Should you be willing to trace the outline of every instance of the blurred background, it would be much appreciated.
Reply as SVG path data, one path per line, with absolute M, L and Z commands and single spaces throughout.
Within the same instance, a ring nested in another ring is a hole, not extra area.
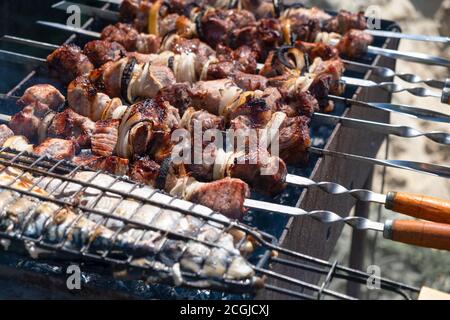
M 381 267 L 382 276 L 389 277 L 420 286 L 424 284 L 431 287 L 445 291 L 450 293 L 450 254 L 446 252 L 405 246 L 386 241 L 376 241 L 372 234 L 368 234 L 364 263 L 365 268 L 370 265 L 377 265 Z M 369 5 L 377 5 L 381 7 L 382 18 L 397 21 L 405 33 L 437 35 L 450 36 L 450 0 L 374 0 L 370 1 L 354 0 L 314 0 L 307 1 L 308 5 L 313 5 L 333 10 L 344 9 L 351 11 L 366 10 Z M 384 191 L 399 190 L 450 199 L 450 180 L 410 172 L 402 170 L 388 169 L 383 173 L 383 169 L 377 168 L 373 183 L 373 191 L 381 191 L 384 183 Z M 408 159 L 450 165 L 450 148 L 438 145 L 421 138 L 407 140 L 400 138 L 392 137 L 387 141 L 388 151 L 388 157 L 394 159 Z M 447 68 L 439 67 L 434 67 L 399 61 L 397 65 L 397 72 L 413 73 L 425 78 L 445 79 L 450 77 L 450 72 Z M 408 41 L 402 41 L 399 50 L 417 51 L 450 58 L 450 47 L 432 43 Z M 438 103 L 436 99 L 418 98 L 408 94 L 396 94 L 393 98 L 393 102 L 424 107 L 449 114 L 450 106 Z M 450 125 L 434 123 L 431 128 L 428 123 L 400 115 L 393 114 L 390 121 L 394 124 L 406 124 L 426 130 L 440 130 L 450 133 Z M 351 230 L 345 228 L 344 233 L 339 242 L 334 258 L 347 263 L 350 248 Z M 372 219 L 377 219 L 379 215 L 379 206 L 372 206 L 370 212 Z M 388 219 L 396 217 L 391 211 L 383 210 L 381 217 Z M 365 298 L 377 298 L 377 291 L 365 292 Z M 380 151 L 378 158 L 386 158 L 386 144 Z M 395 80 L 403 85 L 408 85 L 400 80 Z

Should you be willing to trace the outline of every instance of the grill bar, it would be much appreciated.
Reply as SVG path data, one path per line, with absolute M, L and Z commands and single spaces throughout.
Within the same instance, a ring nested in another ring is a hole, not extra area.
M 92 184 L 92 181 L 84 182 L 71 178 L 76 173 L 83 169 L 62 161 L 56 161 L 43 157 L 37 157 L 23 153 L 15 153 L 10 150 L 0 149 L 0 164 L 7 166 L 1 170 L 0 175 L 8 167 L 20 168 L 24 171 L 7 185 L 3 184 L 1 188 L 15 191 L 21 194 L 62 205 L 71 206 L 75 204 L 36 194 L 33 190 L 38 182 L 29 186 L 28 190 L 18 189 L 13 184 L 24 177 L 25 173 L 32 173 L 41 177 L 47 177 L 65 182 L 75 182 L 82 185 L 82 189 L 95 188 L 102 191 L 102 195 L 106 193 L 119 195 L 122 199 L 131 198 L 150 204 L 154 203 L 153 196 L 146 199 L 113 189 Z M 263 247 L 268 250 L 275 250 L 291 257 L 326 267 L 332 267 L 334 272 L 344 272 L 338 276 L 342 278 L 348 277 L 343 273 L 350 275 L 347 279 L 360 281 L 364 276 L 367 280 L 368 274 L 337 265 L 278 247 L 273 237 L 240 224 L 196 213 L 193 209 L 193 204 L 187 209 L 182 209 L 177 205 L 175 205 L 176 199 L 172 199 L 170 202 L 158 203 L 161 208 L 169 208 L 186 214 L 203 218 L 209 223 L 213 222 L 222 225 L 224 229 L 235 228 L 240 230 L 253 237 Z M 0 237 L 13 240 L 28 241 L 32 242 L 44 249 L 67 254 L 89 260 L 136 268 L 140 267 L 130 264 L 129 259 L 117 259 L 107 255 L 101 256 L 90 253 L 88 249 L 84 247 L 79 250 L 69 249 L 64 246 L 65 242 L 54 245 L 46 243 L 42 238 L 38 239 L 27 237 L 22 233 L 13 235 L 0 231 Z M 353 298 L 336 292 L 267 270 L 262 267 L 267 262 L 261 261 L 253 268 L 261 274 L 276 278 L 318 293 L 324 295 L 341 299 L 351 299 Z M 97 214 L 109 219 L 119 220 L 127 224 L 147 230 L 155 230 L 154 226 L 123 218 L 88 207 L 75 205 L 81 212 L 79 219 L 91 214 Z M 408 286 L 384 279 L 380 279 L 388 290 L 400 287 L 404 289 L 416 292 L 416 288 Z M 199 241 L 167 230 L 159 230 L 169 237 L 186 241 Z M 298 263 L 297 267 L 310 272 L 324 273 L 324 269 L 315 269 L 309 265 Z M 289 290 L 270 285 L 266 289 L 289 294 Z M 235 283 L 228 283 L 229 290 L 244 290 Z M 221 248 L 219 244 L 200 241 L 209 247 Z M 272 257 L 272 263 L 285 263 L 285 261 Z M 294 297 L 311 298 L 311 296 L 300 294 L 293 294 Z M 186 277 L 194 278 L 199 276 L 186 273 Z M 124 178 L 116 177 L 114 181 L 119 181 Z M 64 235 L 67 241 L 69 232 Z M 96 176 L 101 173 L 97 171 Z

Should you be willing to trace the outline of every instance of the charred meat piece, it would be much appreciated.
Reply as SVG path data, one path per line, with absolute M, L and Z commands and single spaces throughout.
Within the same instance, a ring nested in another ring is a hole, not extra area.
M 339 58 L 339 51 L 333 46 L 328 45 L 322 42 L 315 43 L 305 42 L 300 40 L 295 42 L 295 47 L 308 54 L 310 61 L 314 61 L 318 56 L 324 60 L 329 60 L 335 58 Z
M 201 23 L 200 38 L 214 48 L 216 48 L 220 43 L 230 47 L 233 43 L 231 34 L 233 31 L 244 27 L 255 22 L 255 18 L 251 12 L 244 10 L 231 9 L 229 10 L 219 10 L 213 9 L 205 12 L 205 13 L 201 18 Z
M 236 65 L 236 69 L 246 73 L 255 74 L 256 72 L 258 60 L 258 53 L 254 51 L 251 47 L 247 45 L 243 45 L 234 50 L 230 48 L 223 45 L 218 45 L 216 49 L 216 53 L 218 61 L 225 61 L 232 62 Z
M 92 152 L 96 155 L 107 157 L 107 156 L 111 156 L 114 152 L 117 144 L 118 138 L 118 129 L 120 124 L 120 120 L 107 120 L 103 121 L 96 121 L 92 135 Z
M 341 59 L 335 58 L 328 60 L 324 61 L 320 58 L 316 58 L 313 63 L 309 68 L 309 72 L 318 76 L 323 75 L 330 75 L 332 80 L 330 88 L 330 93 L 336 95 L 341 95 L 343 92 L 343 87 L 340 82 L 340 80 L 343 75 L 345 70 L 344 65 Z
M 232 34 L 233 40 L 232 48 L 235 48 L 246 45 L 252 48 L 252 49 L 257 55 L 257 60 L 264 60 L 272 49 L 278 46 L 282 40 L 282 29 L 278 20 L 272 19 L 262 19 L 258 21 L 240 28 L 234 29 Z
M 128 175 L 132 180 L 143 184 L 152 186 L 156 188 L 156 182 L 160 174 L 160 165 L 147 157 L 145 157 L 135 161 L 131 166 Z
M 61 138 L 71 140 L 75 142 L 79 147 L 84 148 L 89 148 L 91 145 L 91 138 L 94 130 L 95 124 L 93 121 L 86 117 L 80 115 L 75 112 L 71 109 L 67 109 L 63 112 L 59 113 L 55 115 L 51 124 L 48 129 L 48 137 Z
M 320 110 L 322 112 L 329 112 L 333 111 L 334 107 L 333 102 L 328 99 L 329 94 L 332 87 L 336 85 L 332 75 L 326 74 L 321 74 L 316 76 L 311 84 L 309 88 L 309 93 L 316 98 L 319 104 Z
M 60 139 L 51 138 L 46 140 L 42 143 L 34 148 L 34 153 L 40 156 L 45 156 L 53 158 L 57 160 L 71 160 L 75 156 L 77 147 L 73 141 Z
M 369 46 L 373 41 L 373 37 L 369 34 L 362 31 L 353 29 L 346 33 L 339 42 L 336 47 L 340 53 L 350 58 L 357 58 L 362 56 L 366 53 Z
M 352 13 L 345 10 L 341 10 L 338 15 L 330 19 L 324 23 L 323 30 L 329 32 L 335 32 L 340 34 L 344 34 L 352 29 L 363 30 L 367 28 L 367 24 L 364 12 Z
M 217 116 L 203 110 L 196 111 L 195 109 L 191 107 L 186 110 L 181 121 L 181 126 L 191 132 L 193 132 L 196 127 L 201 128 L 203 132 L 212 129 L 216 129 L 221 131 L 225 130 L 225 125 L 223 117 Z
M 116 42 L 112 42 L 101 40 L 96 40 L 87 43 L 84 48 L 83 52 L 89 59 L 93 63 L 96 68 L 98 68 L 107 63 L 107 62 L 116 61 L 126 56 L 126 51 L 124 47 L 120 44 Z
M 2 124 L 4 125 L 0 125 L 0 148 L 4 146 L 3 145 L 7 139 L 8 140 L 10 137 L 14 136 L 14 132 L 6 125 Z
M 296 117 L 292 118 L 286 118 L 279 132 L 279 139 L 280 157 L 290 165 L 306 164 L 308 160 L 308 149 L 311 144 L 309 129 L 310 118 L 304 117 Z
M 83 75 L 88 73 L 94 69 L 94 65 L 90 62 L 87 56 L 83 54 L 82 50 L 78 46 L 71 44 L 65 44 L 60 47 L 47 57 L 47 62 L 50 72 L 60 79 L 63 83 L 67 84 L 79 76 Z
M 56 111 L 65 103 L 65 98 L 56 88 L 51 85 L 47 84 L 39 84 L 28 88 L 24 93 L 18 101 L 18 105 L 27 106 L 39 102 L 46 105 L 51 109 Z
M 141 32 L 143 32 L 146 30 L 148 22 L 148 14 L 153 2 L 154 1 L 140 0 L 125 0 L 121 3 L 120 10 L 120 21 L 132 24 L 135 28 Z
M 320 111 L 320 107 L 318 102 L 316 98 L 308 91 L 296 91 L 295 93 L 288 96 L 284 99 L 284 103 L 282 103 L 277 111 L 281 111 L 287 114 L 289 117 L 302 116 L 312 117 L 313 113 Z
M 176 84 L 169 86 L 164 87 L 159 91 L 158 96 L 168 102 L 179 110 L 180 115 L 184 114 L 187 109 L 191 106 L 192 102 L 190 95 L 190 90 L 191 86 L 187 83 L 176 83 Z
M 287 172 L 287 167 L 283 160 L 275 156 L 271 156 L 267 150 L 259 148 L 258 149 L 243 153 L 238 153 L 226 170 L 226 174 L 227 176 L 240 179 L 246 182 L 254 189 L 261 193 L 273 196 L 282 192 L 286 188 L 285 180 Z
M 125 159 L 114 156 L 106 156 L 106 157 L 89 154 L 82 154 L 72 159 L 72 161 L 75 165 L 88 167 L 94 170 L 104 171 L 116 175 L 123 176 L 127 174 L 129 169 L 129 163 L 128 159 Z
M 48 105 L 40 103 L 41 102 L 37 101 L 36 102 L 24 108 L 19 112 L 14 115 L 11 119 L 9 124 L 11 128 L 16 135 L 22 135 L 33 141 L 40 142 L 38 141 L 47 135 L 47 129 L 51 122 L 51 120 L 49 117 L 45 122 L 46 115 L 51 115 L 52 113 L 48 106 Z
M 161 42 L 161 38 L 155 35 L 139 33 L 135 28 L 128 24 L 120 23 L 115 24 L 117 25 L 110 25 L 105 28 L 102 32 L 101 39 L 110 42 L 116 42 L 120 44 L 128 51 L 137 51 L 140 53 L 149 54 L 158 52 L 160 47 Z

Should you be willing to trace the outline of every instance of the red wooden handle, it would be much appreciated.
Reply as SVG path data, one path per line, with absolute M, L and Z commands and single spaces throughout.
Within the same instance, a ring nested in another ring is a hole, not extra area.
M 395 241 L 418 246 L 438 249 L 450 251 L 450 225 L 424 221 L 408 220 L 395 220 L 387 223 L 386 224 L 384 235 L 387 238 Z
M 405 214 L 420 219 L 436 222 L 450 224 L 450 201 L 421 195 L 416 195 L 407 193 L 395 192 L 388 192 L 386 203 L 386 208 L 396 212 Z

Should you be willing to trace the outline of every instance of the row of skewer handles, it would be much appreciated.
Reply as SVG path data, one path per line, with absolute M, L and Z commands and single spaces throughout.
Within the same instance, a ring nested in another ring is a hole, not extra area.
M 137 125 L 133 116 L 139 117 L 139 126 L 147 121 L 152 124 L 162 120 L 140 111 L 151 106 L 176 114 L 176 110 L 154 99 L 162 84 L 174 87 L 180 84 L 179 79 L 190 82 L 186 89 L 190 96 L 190 103 L 194 103 L 196 95 L 201 92 L 203 101 L 209 101 L 203 96 L 214 98 L 212 105 L 199 104 L 197 109 L 204 107 L 210 112 L 189 110 L 177 124 L 189 124 L 193 118 L 202 116 L 229 124 L 234 118 L 233 111 L 244 104 L 231 104 L 219 99 L 212 84 L 233 97 L 232 101 L 242 101 L 241 96 L 259 101 L 275 83 L 260 74 L 251 78 L 250 85 L 256 81 L 267 86 L 261 90 L 235 85 L 239 78 L 251 75 L 234 72 L 230 79 L 205 80 L 204 73 L 209 77 L 209 68 L 220 67 L 225 55 L 220 55 L 208 45 L 215 42 L 206 36 L 208 24 L 217 16 L 217 11 L 192 12 L 190 17 L 178 16 L 178 22 L 192 28 L 189 40 L 179 35 L 167 36 L 161 33 L 166 17 L 161 17 L 161 3 L 146 9 L 148 13 L 145 26 L 152 34 L 139 33 L 139 21 L 132 27 L 125 25 L 109 26 L 100 34 L 82 29 L 43 22 L 47 25 L 102 39 L 83 51 L 73 46 L 56 47 L 52 45 L 14 37 L 4 37 L 4 40 L 45 47 L 56 51 L 46 59 L 51 69 L 66 83 L 73 80 L 69 86 L 68 104 L 74 111 L 56 112 L 66 99 L 54 88 L 46 85 L 30 88 L 20 100 L 25 108 L 12 118 L 5 118 L 14 130 L 3 127 L 4 138 L 2 142 L 5 147 L 72 160 L 99 169 L 112 169 L 113 173 L 129 173 L 131 168 L 147 165 L 158 174 L 143 182 L 155 185 L 164 165 L 157 161 L 139 162 L 129 165 L 126 159 L 136 157 L 136 149 L 129 134 Z M 396 221 L 383 224 L 359 218 L 343 218 L 329 211 L 306 212 L 300 209 L 248 199 L 247 185 L 239 184 L 243 191 L 241 199 L 230 199 L 228 208 L 215 208 L 213 202 L 209 206 L 234 218 L 241 218 L 247 208 L 298 216 L 306 215 L 324 222 L 344 222 L 355 228 L 383 231 L 386 238 L 408 243 L 449 250 L 450 244 L 450 205 L 448 200 L 398 193 L 382 195 L 366 190 L 348 190 L 334 183 L 317 182 L 287 173 L 284 163 L 296 162 L 300 159 L 276 159 L 281 163 L 279 175 L 268 177 L 249 177 L 237 169 L 232 169 L 238 154 L 227 154 L 228 161 L 221 163 L 218 178 L 241 178 L 254 188 L 277 193 L 289 184 L 305 187 L 316 187 L 333 194 L 349 194 L 361 201 L 370 201 L 384 204 L 387 208 L 438 224 L 415 221 Z M 314 92 L 312 85 L 325 74 L 329 76 L 330 68 L 343 65 L 388 74 L 388 70 L 350 61 L 343 61 L 334 55 L 336 49 L 352 54 L 348 44 L 349 39 L 360 45 L 360 54 L 370 52 L 425 63 L 449 66 L 448 62 L 441 58 L 369 47 L 362 34 L 348 31 L 343 37 L 316 33 L 313 38 L 329 39 L 328 43 L 306 44 L 292 41 L 287 50 L 294 58 L 283 55 L 278 64 L 260 66 L 267 74 L 281 72 L 295 78 L 293 87 L 286 93 L 285 83 L 275 89 L 286 106 L 291 106 L 289 100 L 291 92 Z M 450 177 L 450 167 L 407 161 L 381 160 L 309 147 L 309 135 L 305 131 L 304 112 L 312 105 L 302 106 L 303 115 L 295 114 L 287 115 L 285 110 L 278 110 L 266 100 L 270 116 L 265 120 L 281 119 L 273 129 L 296 126 L 303 134 L 297 137 L 295 149 L 288 149 L 286 155 L 294 150 L 303 157 L 309 152 L 429 173 L 446 178 Z M 314 105 L 311 109 L 320 108 L 324 113 L 315 112 L 312 121 L 318 120 L 407 137 L 425 136 L 438 143 L 449 145 L 449 133 L 441 132 L 423 133 L 413 128 L 401 127 L 355 119 L 336 117 L 325 114 L 332 104 Z M 433 121 L 448 122 L 448 115 L 414 107 L 353 101 L 360 106 L 398 112 Z M 192 190 L 204 190 L 205 184 L 179 175 L 174 186 L 163 183 L 162 187 L 172 194 L 190 200 L 196 199 Z M 78 132 L 105 134 L 115 137 L 113 148 L 94 151 L 89 157 L 75 157 L 77 146 L 94 145 L 100 136 L 78 135 L 74 140 L 74 128 Z M 411 82 L 423 82 L 441 89 L 442 93 L 414 89 L 408 91 L 414 94 L 440 97 L 442 101 L 448 100 L 448 81 L 424 80 L 409 75 L 397 75 Z M 359 86 L 380 87 L 392 92 L 404 91 L 396 85 L 368 83 L 355 78 L 342 77 L 343 67 L 337 75 L 339 81 Z M 296 22 L 296 15 L 319 13 L 296 7 L 284 15 L 284 20 L 278 19 L 284 31 L 287 27 L 285 21 Z M 318 49 L 328 49 L 332 57 L 319 56 L 315 65 L 317 73 L 313 74 L 304 57 L 314 55 Z M 2 51 L 4 57 L 13 57 L 40 64 L 42 59 Z M 144 103 L 133 104 L 129 107 L 117 101 L 118 96 L 131 103 L 138 97 L 153 99 Z M 83 7 L 86 13 L 94 13 L 99 16 L 112 16 L 111 11 Z M 200 71 L 194 69 L 204 57 L 198 48 L 205 49 L 208 56 Z M 93 75 L 104 82 L 104 92 L 93 86 Z M 60 130 L 61 122 L 73 125 L 77 122 L 79 127 Z M 183 44 L 196 45 L 189 47 L 189 53 L 177 51 Z M 349 100 L 328 94 L 325 98 L 345 102 Z M 94 99 L 85 99 L 85 94 L 92 94 L 87 85 L 96 91 Z M 265 20 L 250 18 L 250 25 L 262 24 Z M 34 148 L 26 140 L 40 140 L 41 144 Z M 211 41 L 206 44 L 192 40 L 196 36 Z M 99 52 L 106 48 L 115 54 L 102 56 Z M 308 67 L 308 75 L 291 73 L 296 70 L 301 71 Z M 249 168 L 252 174 L 261 169 L 259 164 Z M 229 184 L 236 188 L 236 180 L 226 179 Z M 271 190 L 264 190 L 263 185 L 276 186 Z M 260 46 L 257 54 L 262 55 L 265 47 Z M 327 71 L 320 74 L 318 63 Z M 188 68 L 182 64 L 187 58 L 190 62 Z M 333 21 L 330 16 L 315 18 Z M 413 36 L 384 34 L 407 38 Z M 172 105 L 182 110 L 175 100 Z M 267 121 L 265 125 L 272 124 L 277 121 Z M 238 16 L 242 11 L 231 11 Z M 312 101 L 321 97 L 312 95 Z M 143 10 L 140 6 L 130 10 Z M 177 10 L 169 6 L 167 10 Z M 336 93 L 342 93 L 338 87 Z

